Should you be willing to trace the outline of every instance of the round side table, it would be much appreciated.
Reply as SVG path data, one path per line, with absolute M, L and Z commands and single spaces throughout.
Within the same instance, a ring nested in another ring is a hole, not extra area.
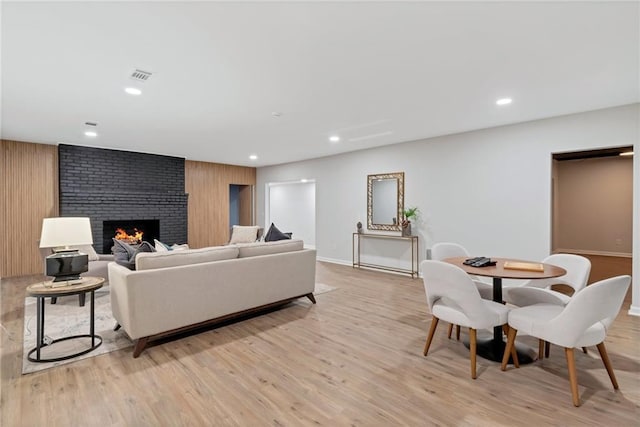
M 65 360 L 85 354 L 99 347 L 102 343 L 102 338 L 95 334 L 95 311 L 94 307 L 95 297 L 94 292 L 103 286 L 105 279 L 98 277 L 82 277 L 79 283 L 45 281 L 32 284 L 27 287 L 26 291 L 28 295 L 36 298 L 37 302 L 36 329 L 36 347 L 30 350 L 27 356 L 28 360 L 34 362 L 52 362 Z M 76 335 L 59 338 L 45 342 L 44 326 L 45 324 L 45 298 L 50 297 L 60 297 L 64 296 L 85 294 L 90 292 L 90 329 L 89 334 Z M 41 358 L 41 350 L 43 347 L 50 346 L 58 342 L 69 340 L 78 338 L 91 338 L 91 346 L 79 352 L 63 356 L 52 358 Z

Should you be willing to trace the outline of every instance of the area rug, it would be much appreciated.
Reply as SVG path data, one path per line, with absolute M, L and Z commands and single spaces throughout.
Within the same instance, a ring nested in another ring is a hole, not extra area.
M 332 291 L 336 289 L 337 288 L 321 283 L 315 283 L 314 295 L 316 295 Z
M 32 362 L 27 359 L 28 352 L 36 346 L 36 299 L 28 296 L 25 300 L 23 354 L 23 362 L 22 373 L 26 374 L 65 364 L 132 346 L 133 343 L 122 330 L 114 333 L 113 328 L 116 323 L 111 312 L 109 288 L 108 286 L 95 291 L 95 333 L 102 337 L 103 342 L 98 348 L 86 354 L 66 360 L 54 362 Z M 78 295 L 64 297 L 59 297 L 56 304 L 51 304 L 49 299 L 46 300 L 45 313 L 45 335 L 54 339 L 74 335 L 89 334 L 89 315 L 90 311 L 89 296 L 84 307 L 79 307 Z M 54 357 L 54 349 L 58 354 L 71 354 L 90 347 L 89 338 L 84 338 L 58 343 L 50 347 L 41 349 L 42 357 Z M 337 289 L 322 283 L 315 283 L 314 295 L 322 294 Z

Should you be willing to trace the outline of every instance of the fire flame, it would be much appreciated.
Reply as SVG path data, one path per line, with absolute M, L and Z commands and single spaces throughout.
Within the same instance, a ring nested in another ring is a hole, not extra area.
M 115 238 L 118 240 L 124 240 L 133 243 L 138 243 L 142 241 L 143 231 L 140 231 L 136 229 L 133 230 L 135 234 L 129 235 L 125 230 L 121 228 L 117 228 Z

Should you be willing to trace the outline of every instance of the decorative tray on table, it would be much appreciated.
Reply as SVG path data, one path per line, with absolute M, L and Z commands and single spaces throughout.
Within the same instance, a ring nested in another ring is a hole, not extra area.
M 520 262 L 510 261 L 506 261 L 504 264 L 504 269 L 522 270 L 543 272 L 544 268 L 543 264 L 539 263 Z

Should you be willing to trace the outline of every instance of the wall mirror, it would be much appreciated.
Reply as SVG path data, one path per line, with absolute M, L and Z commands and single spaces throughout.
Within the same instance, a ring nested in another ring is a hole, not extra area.
M 371 230 L 401 231 L 401 223 L 404 207 L 404 172 L 368 175 L 368 182 L 367 193 L 368 197 L 367 208 L 367 228 Z

